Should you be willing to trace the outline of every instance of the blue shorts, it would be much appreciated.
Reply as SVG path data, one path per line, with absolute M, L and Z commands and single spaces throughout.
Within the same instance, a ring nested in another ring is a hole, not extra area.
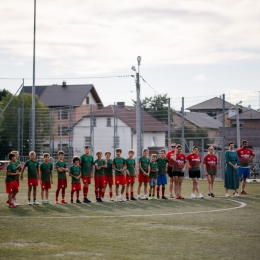
M 238 174 L 239 178 L 250 178 L 250 168 L 248 167 L 238 167 L 237 170 L 238 170 Z
M 157 185 L 166 185 L 167 183 L 167 179 L 166 174 L 158 174 L 157 181 Z
M 158 185 L 157 184 L 157 178 L 150 178 L 149 183 L 151 187 Z

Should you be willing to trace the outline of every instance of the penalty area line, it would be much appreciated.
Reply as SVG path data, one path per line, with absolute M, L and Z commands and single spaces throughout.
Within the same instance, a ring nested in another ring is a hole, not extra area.
M 219 209 L 198 211 L 192 212 L 193 211 L 185 212 L 168 213 L 148 214 L 137 214 L 116 216 L 114 215 L 102 215 L 104 216 L 96 215 L 89 216 L 87 215 L 67 216 L 56 216 L 58 217 L 52 216 L 48 216 L 40 217 L 42 216 L 37 217 L 35 216 L 31 217 L 27 216 L 0 216 L 0 218 L 10 218 L 15 219 L 13 218 L 33 219 L 65 219 L 86 218 L 90 218 L 88 219 L 95 218 L 122 218 L 143 217 L 148 217 L 165 216 L 182 215 L 207 213 L 220 212 L 234 210 L 244 208 L 247 204 L 243 202 L 231 199 L 226 199 L 229 201 L 234 202 L 240 204 L 239 206 L 230 208 Z M 16 209 L 11 209 L 14 210 Z

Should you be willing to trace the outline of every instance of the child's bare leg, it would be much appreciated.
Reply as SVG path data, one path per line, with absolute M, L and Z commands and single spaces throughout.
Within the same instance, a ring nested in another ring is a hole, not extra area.
M 46 200 L 48 200 L 49 192 L 48 188 L 47 190 L 46 188 L 45 193 Z
M 129 183 L 127 183 L 126 188 L 126 197 L 129 197 Z
M 109 185 L 109 195 L 111 199 L 113 196 L 112 185 Z
M 157 185 L 157 197 L 159 197 L 160 193 L 160 185 Z
M 125 190 L 125 185 L 122 185 L 121 190 L 121 195 L 123 195 Z
M 9 193 L 8 196 L 9 204 L 12 204 L 12 193 Z
M 31 198 L 31 194 L 32 188 L 30 185 L 28 188 L 28 199 L 30 199 Z
M 33 186 L 33 197 L 36 201 L 36 195 L 37 187 L 35 186 Z
M 144 183 L 144 194 L 147 195 L 147 183 Z
M 116 193 L 116 196 L 118 196 L 119 185 L 116 185 L 116 190 L 115 188 Z
M 142 187 L 142 182 L 139 182 L 138 185 L 138 190 L 137 188 L 138 197 L 140 195 L 141 185 Z
M 44 200 L 44 191 L 45 190 L 41 189 L 41 200 Z

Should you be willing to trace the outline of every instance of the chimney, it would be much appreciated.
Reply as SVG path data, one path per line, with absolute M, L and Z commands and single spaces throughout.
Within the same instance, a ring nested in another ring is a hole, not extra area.
M 62 86 L 63 88 L 66 87 L 66 83 L 65 79 L 62 83 Z
M 117 102 L 117 105 L 123 107 L 125 107 L 125 102 Z

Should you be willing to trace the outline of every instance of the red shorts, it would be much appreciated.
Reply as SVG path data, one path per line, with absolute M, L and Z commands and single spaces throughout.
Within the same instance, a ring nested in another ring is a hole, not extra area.
M 116 175 L 115 178 L 115 185 L 118 185 L 116 186 L 121 185 L 125 185 L 126 183 L 126 179 L 125 175 Z
M 94 177 L 95 185 L 95 189 L 103 189 L 103 176 L 96 176 Z
M 51 189 L 51 183 L 49 182 L 43 182 L 42 180 L 41 188 L 42 190 L 46 190 Z
M 16 181 L 19 188 L 19 179 L 16 180 Z
M 79 183 L 72 183 L 71 186 L 71 190 L 74 191 L 80 191 L 81 189 L 81 184 Z
M 5 182 L 6 184 L 6 193 L 11 194 L 15 192 L 17 193 L 19 190 L 18 185 L 16 180 L 15 180 L 11 182 Z
M 129 184 L 135 184 L 135 176 L 126 176 L 126 183 Z
M 84 185 L 87 184 L 91 184 L 91 177 L 82 177 L 82 181 Z
M 110 187 L 111 186 L 114 184 L 113 177 L 111 176 L 103 176 L 103 182 L 104 188 L 108 183 Z
M 28 187 L 37 186 L 38 186 L 38 179 L 28 179 Z
M 149 176 L 147 175 L 145 175 L 141 173 L 139 173 L 138 176 L 138 181 L 141 183 L 149 183 Z
M 58 189 L 63 189 L 67 188 L 67 179 L 58 179 L 57 186 Z

